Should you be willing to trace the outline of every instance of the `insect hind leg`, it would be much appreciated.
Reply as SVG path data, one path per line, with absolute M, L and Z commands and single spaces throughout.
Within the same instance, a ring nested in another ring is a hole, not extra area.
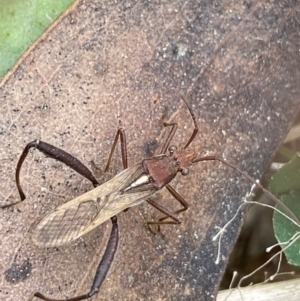
M 17 187 L 21 200 L 7 205 L 2 206 L 1 208 L 9 207 L 19 203 L 25 200 L 26 198 L 20 183 L 20 174 L 21 168 L 27 156 L 30 149 L 32 148 L 36 148 L 47 156 L 51 158 L 55 159 L 65 164 L 89 180 L 95 187 L 99 185 L 99 183 L 93 175 L 91 171 L 79 160 L 67 152 L 57 147 L 47 143 L 40 140 L 35 140 L 27 144 L 20 157 L 17 166 L 16 170 L 15 179 Z
M 112 224 L 112 228 L 107 245 L 106 249 L 102 258 L 99 264 L 90 290 L 88 293 L 75 297 L 67 299 L 55 299 L 49 298 L 38 292 L 33 295 L 45 301 L 78 301 L 87 299 L 98 293 L 101 286 L 109 270 L 112 263 L 117 250 L 118 245 L 119 241 L 119 230 L 116 216 L 111 218 Z

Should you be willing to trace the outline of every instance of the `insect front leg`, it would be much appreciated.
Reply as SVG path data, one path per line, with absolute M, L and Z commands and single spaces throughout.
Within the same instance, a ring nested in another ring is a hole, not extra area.
M 146 201 L 155 208 L 165 214 L 166 215 L 156 221 L 151 221 L 147 222 L 148 228 L 150 224 L 151 225 L 157 225 L 158 229 L 159 232 L 160 230 L 160 225 L 167 224 L 180 224 L 181 222 L 179 218 L 178 219 L 178 214 L 187 210 L 189 206 L 188 204 L 182 196 L 180 196 L 176 190 L 169 185 L 164 186 L 166 187 L 171 194 L 183 207 L 184 208 L 179 209 L 174 212 L 172 212 L 166 208 L 162 206 L 153 200 L 151 199 L 147 199 Z M 165 220 L 169 218 L 173 220 L 171 220 L 167 221 Z
M 162 147 L 160 154 L 165 154 L 167 151 L 171 141 L 177 130 L 178 126 L 178 124 L 176 123 L 168 123 L 164 122 L 163 124 L 165 127 L 170 126 L 172 127 L 170 132 L 165 142 Z
M 163 154 L 167 151 L 171 141 L 177 130 L 178 125 L 176 124 L 178 123 L 164 123 L 164 125 L 165 127 L 170 126 L 172 126 L 172 128 L 162 148 L 160 153 Z M 192 110 L 189 105 L 183 97 L 182 98 L 188 108 L 189 111 L 192 117 L 194 125 L 194 129 L 192 134 L 188 141 L 183 148 L 184 149 L 186 149 L 194 139 L 196 136 L 199 130 L 196 120 L 196 118 Z
M 112 224 L 112 228 L 105 252 L 99 264 L 90 290 L 88 293 L 75 297 L 67 299 L 55 299 L 49 298 L 38 292 L 34 294 L 34 296 L 46 301 L 75 301 L 84 300 L 89 298 L 98 293 L 101 286 L 109 270 L 112 263 L 117 250 L 118 245 L 119 241 L 119 232 L 117 220 L 117 216 L 111 217 Z
M 196 136 L 199 130 L 196 120 L 196 118 L 193 111 L 192 110 L 189 105 L 183 97 L 181 98 L 183 99 L 185 103 L 188 108 L 193 120 L 194 125 L 194 129 L 192 134 L 190 138 L 186 144 L 183 149 L 187 149 L 187 148 L 194 139 Z

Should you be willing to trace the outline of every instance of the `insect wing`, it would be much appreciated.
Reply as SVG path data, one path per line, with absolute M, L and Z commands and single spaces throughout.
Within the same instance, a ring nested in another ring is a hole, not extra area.
M 144 170 L 142 164 L 138 164 L 123 171 L 110 180 L 96 188 L 56 208 L 53 212 L 49 214 L 38 224 L 33 233 L 32 238 L 33 242 L 38 246 L 43 247 L 51 247 L 66 244 L 80 237 L 115 215 L 129 207 L 137 205 L 150 195 L 158 190 L 150 183 L 136 187 L 127 191 L 126 188 L 144 174 Z
M 66 208 L 62 209 L 58 208 L 39 223 L 34 232 L 32 238 L 35 244 L 39 246 L 45 247 L 56 246 L 62 245 L 71 241 L 81 236 L 80 233 L 84 231 L 92 222 L 96 217 L 99 212 L 99 204 L 93 200 L 88 200 Z

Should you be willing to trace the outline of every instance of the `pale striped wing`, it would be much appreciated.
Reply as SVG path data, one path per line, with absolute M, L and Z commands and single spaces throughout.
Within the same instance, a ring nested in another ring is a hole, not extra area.
M 157 191 L 157 188 L 152 185 L 152 183 L 148 183 L 132 189 L 126 190 L 129 185 L 145 173 L 142 164 L 138 164 L 123 171 L 110 180 L 96 188 L 58 207 L 51 213 L 44 218 L 37 226 L 32 236 L 33 241 L 37 246 L 44 247 L 48 247 L 59 246 L 70 242 L 80 237 L 115 215 L 127 208 L 134 206 L 138 204 L 149 196 Z
M 69 242 L 81 236 L 80 233 L 84 231 L 95 219 L 99 213 L 99 204 L 93 200 L 89 200 L 72 206 L 64 210 L 60 210 L 59 207 L 53 212 L 41 221 L 36 228 L 33 234 L 32 238 L 35 244 L 39 246 L 47 247 L 54 246 L 58 246 Z

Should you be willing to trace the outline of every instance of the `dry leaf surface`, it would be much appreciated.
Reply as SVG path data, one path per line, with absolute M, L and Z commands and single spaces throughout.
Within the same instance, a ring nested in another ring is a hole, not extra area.
M 162 120 L 176 122 L 180 125 L 173 144 L 184 145 L 193 129 L 192 119 L 180 97 L 184 95 L 194 111 L 200 131 L 192 146 L 201 155 L 216 154 L 237 165 L 255 178 L 259 178 L 269 165 L 270 158 L 282 140 L 299 105 L 300 88 L 299 81 L 299 5 L 297 1 L 240 1 L 232 2 L 191 1 L 184 3 L 180 1 L 119 1 L 80 1 L 37 45 L 10 77 L 5 79 L 0 91 L 1 133 L 0 155 L 1 161 L 1 203 L 12 202 L 19 197 L 14 182 L 15 167 L 20 154 L 27 143 L 38 138 L 65 149 L 88 165 L 92 159 L 100 166 L 105 165 L 120 119 L 127 135 L 129 164 L 137 163 L 143 158 L 158 153 L 169 130 L 163 128 Z M 162 234 L 153 235 L 145 226 L 146 221 L 159 218 L 161 214 L 145 203 L 119 215 L 120 235 L 121 239 L 116 259 L 100 292 L 91 300 L 213 300 L 232 246 L 237 236 L 241 222 L 241 215 L 233 224 L 223 238 L 221 262 L 216 266 L 217 244 L 211 240 L 217 232 L 235 213 L 251 185 L 234 172 L 215 162 L 195 164 L 187 177 L 178 176 L 172 185 L 188 202 L 191 208 L 181 216 L 182 225 L 163 227 Z M 110 230 L 110 221 L 104 224 L 89 234 L 69 245 L 57 248 L 42 249 L 35 246 L 30 239 L 32 228 L 44 215 L 59 205 L 90 189 L 92 185 L 64 165 L 33 151 L 28 158 L 22 172 L 22 183 L 27 197 L 26 201 L 12 208 L 0 211 L 0 300 L 27 300 L 36 290 L 57 298 L 71 297 L 88 291 Z M 163 190 L 158 198 L 168 208 L 175 210 L 179 205 Z M 113 162 L 114 173 L 122 169 L 120 155 Z

